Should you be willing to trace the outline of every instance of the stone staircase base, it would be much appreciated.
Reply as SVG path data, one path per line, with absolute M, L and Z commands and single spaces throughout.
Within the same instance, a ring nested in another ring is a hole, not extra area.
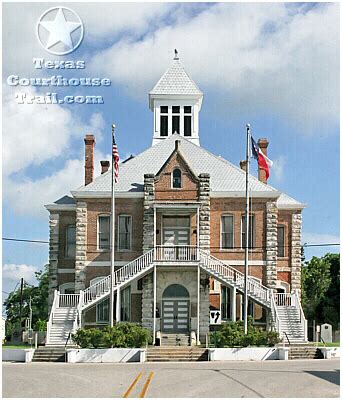
M 147 349 L 146 356 L 146 362 L 187 362 L 204 361 L 208 361 L 208 349 L 186 346 L 173 346 L 171 347 L 152 347 Z
M 166 333 L 162 333 L 161 336 L 161 345 L 162 347 L 181 346 L 190 346 L 190 334 L 186 333 L 185 334 L 177 333 L 168 334 Z
M 296 346 L 290 346 L 289 349 L 289 354 L 288 356 L 289 360 L 292 359 L 322 359 L 323 355 L 319 348 L 315 347 Z
M 39 347 L 39 348 L 35 350 L 32 362 L 65 362 L 65 348 L 62 346 L 50 346 L 46 347 Z

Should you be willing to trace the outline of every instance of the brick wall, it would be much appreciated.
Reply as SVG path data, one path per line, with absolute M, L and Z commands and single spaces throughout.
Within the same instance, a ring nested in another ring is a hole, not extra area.
M 115 242 L 117 247 L 118 231 L 118 216 L 121 214 L 132 215 L 132 251 L 118 251 L 116 246 L 115 259 L 117 261 L 129 261 L 134 259 L 140 255 L 142 251 L 142 230 L 143 208 L 143 200 L 139 198 L 135 199 L 129 199 L 117 198 L 115 201 L 116 226 L 115 227 Z M 106 214 L 110 215 L 111 211 L 111 199 L 96 199 L 92 200 L 87 200 L 87 219 L 88 223 L 87 232 L 87 239 L 88 243 L 87 250 L 87 261 L 110 261 L 110 251 L 99 251 L 97 247 L 97 232 L 98 216 L 102 214 Z
M 156 178 L 155 187 L 156 194 L 155 195 L 156 200 L 194 201 L 197 200 L 198 194 L 198 183 L 190 171 L 183 159 L 178 153 L 174 153 L 174 154 L 166 164 L 163 169 L 160 173 Z M 172 189 L 172 172 L 176 167 L 180 169 L 182 173 L 182 189 Z

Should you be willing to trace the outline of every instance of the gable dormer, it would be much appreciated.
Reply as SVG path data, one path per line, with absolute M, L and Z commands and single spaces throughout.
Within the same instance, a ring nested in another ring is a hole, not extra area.
M 149 94 L 149 105 L 154 114 L 154 122 L 153 145 L 175 133 L 185 137 L 199 146 L 199 113 L 202 104 L 203 94 L 185 70 L 179 59 L 177 50 L 175 50 L 175 55 L 171 67 L 166 71 Z

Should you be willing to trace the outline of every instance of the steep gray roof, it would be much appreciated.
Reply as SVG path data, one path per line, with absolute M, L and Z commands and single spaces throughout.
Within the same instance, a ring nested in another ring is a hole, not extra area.
M 115 187 L 116 193 L 129 192 L 133 193 L 138 192 L 143 192 L 144 178 L 144 173 L 149 173 L 156 174 L 175 148 L 175 140 L 180 140 L 180 152 L 195 174 L 206 173 L 210 173 L 210 183 L 212 192 L 225 192 L 226 195 L 245 192 L 245 172 L 225 159 L 214 155 L 205 149 L 194 144 L 178 134 L 174 134 L 127 161 L 120 164 L 119 171 L 119 180 Z M 86 186 L 82 186 L 72 193 L 79 195 L 91 195 L 100 192 L 110 193 L 111 187 L 111 169 L 109 171 L 95 178 L 94 181 Z M 268 193 L 272 197 L 277 197 L 281 194 L 276 189 L 259 181 L 256 177 L 250 175 L 250 189 L 252 194 L 267 197 Z M 286 195 L 280 195 L 281 202 L 291 206 L 300 205 L 302 204 Z
M 185 70 L 179 59 L 174 59 L 171 66 L 164 74 L 157 83 L 151 91 L 149 95 L 176 95 L 180 94 L 189 95 L 201 95 L 203 94 Z

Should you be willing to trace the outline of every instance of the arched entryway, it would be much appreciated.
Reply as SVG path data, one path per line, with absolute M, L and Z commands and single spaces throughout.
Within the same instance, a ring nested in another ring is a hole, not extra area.
M 162 331 L 171 333 L 182 332 L 189 332 L 189 293 L 187 289 L 183 286 L 179 284 L 170 284 L 164 291 L 162 297 Z

